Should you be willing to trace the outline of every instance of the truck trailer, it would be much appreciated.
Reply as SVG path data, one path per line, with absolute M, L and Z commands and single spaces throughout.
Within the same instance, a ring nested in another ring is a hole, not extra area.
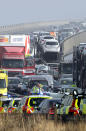
M 79 87 L 83 89 L 83 90 L 86 89 L 86 43 L 80 43 L 79 46 L 74 46 L 73 49 L 73 80 L 76 84 L 78 88 Z

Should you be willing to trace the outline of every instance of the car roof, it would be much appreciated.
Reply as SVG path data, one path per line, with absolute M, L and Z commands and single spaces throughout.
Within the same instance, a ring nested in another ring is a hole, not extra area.
M 2 101 L 6 101 L 14 99 L 12 98 L 2 98 L 1 96 L 0 100 Z
M 53 36 L 49 35 L 45 35 L 43 36 L 42 37 L 42 38 L 46 37 L 55 38 Z
M 34 80 L 36 80 L 40 79 L 39 80 L 48 78 L 52 78 L 52 75 L 29 75 L 31 76 L 28 75 L 21 78 L 24 78 L 22 79 L 26 78 Z M 37 78 L 38 78 L 39 79 L 37 79 Z
M 8 79 L 21 79 L 18 77 L 8 77 Z
M 13 98 L 13 100 L 21 100 L 23 98 Z
M 26 98 L 47 98 L 45 97 L 49 98 L 53 98 L 52 97 L 45 95 L 31 95 Z
M 47 39 L 44 41 L 49 42 L 59 42 L 57 40 L 53 39 Z
M 60 98 L 53 98 L 51 99 L 45 99 L 45 101 L 55 101 L 53 100 L 57 101 L 60 101 L 62 99 Z
M 60 88 L 58 89 L 64 89 L 62 88 L 67 89 L 79 89 L 76 87 L 72 87 L 71 85 L 69 86 L 63 86 Z
M 73 80 L 73 78 L 68 78 L 64 77 L 66 78 L 60 78 L 60 80 Z
M 23 77 L 23 79 L 34 80 L 46 80 L 46 78 L 39 76 L 41 77 Z

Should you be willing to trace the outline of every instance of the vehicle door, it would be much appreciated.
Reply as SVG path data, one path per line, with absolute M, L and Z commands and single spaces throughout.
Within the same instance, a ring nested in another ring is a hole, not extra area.
M 85 114 L 86 116 L 86 98 L 82 98 L 80 102 L 80 110 L 84 116 Z
M 48 101 L 43 101 L 45 102 L 41 105 L 40 112 L 43 113 L 43 114 L 48 112 L 49 105 Z
M 57 109 L 57 114 L 64 115 L 62 114 L 66 114 L 67 116 L 69 109 L 70 105 L 72 104 L 72 100 L 73 100 L 72 96 L 66 96 L 66 97 L 62 102 L 62 106 L 61 104 L 60 108 Z

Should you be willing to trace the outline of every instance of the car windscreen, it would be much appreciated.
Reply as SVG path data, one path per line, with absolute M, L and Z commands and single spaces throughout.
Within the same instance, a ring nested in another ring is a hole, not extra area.
M 24 66 L 24 60 L 14 59 L 3 59 L 2 64 L 3 67 L 12 68 L 23 68 Z
M 46 69 L 46 66 L 41 66 L 41 68 L 40 66 L 38 70 L 40 70 L 38 71 Z
M 21 82 L 17 79 L 8 79 L 8 84 L 19 84 Z
M 42 32 L 41 31 L 40 36 L 50 35 L 49 32 Z
M 48 37 L 44 37 L 44 39 L 53 39 L 53 37 L 47 36 Z
M 62 87 L 61 92 L 65 93 L 63 92 L 67 93 L 65 92 L 72 93 L 74 92 L 72 91 L 76 88 L 63 88 Z
M 73 81 L 72 80 L 68 80 L 64 79 L 66 80 L 61 80 L 61 85 L 72 85 L 73 83 Z
M 44 86 L 41 88 L 45 91 L 49 91 L 49 87 L 45 85 L 46 86 Z
M 61 68 L 62 66 L 61 72 L 64 74 L 72 74 L 72 65 L 73 67 L 72 63 L 69 63 L 65 64 L 67 63 L 62 63 Z
M 49 107 L 53 107 L 52 106 L 57 104 L 59 102 L 56 100 L 51 100 L 53 101 L 49 101 Z
M 40 103 L 39 108 L 41 108 L 46 105 L 47 102 L 48 104 L 48 99 L 45 99 Z
M 35 85 L 37 84 L 35 83 L 40 83 L 40 84 L 48 86 L 48 82 L 45 80 L 31 80 L 29 83 L 30 88 L 31 88 Z
M 14 104 L 13 105 L 14 107 L 18 107 L 20 100 L 15 100 Z
M 46 42 L 46 45 L 58 45 L 58 42 Z
M 30 106 L 37 107 L 41 104 L 40 103 L 46 98 L 31 98 L 30 102 Z
M 10 100 L 6 100 L 8 101 L 2 101 L 2 107 L 6 107 L 4 106 L 8 107 L 10 102 Z
M 24 97 L 19 101 L 19 105 L 20 107 L 23 106 L 27 98 L 28 97 Z
M 28 59 L 27 61 L 26 59 L 26 63 L 25 66 L 28 67 L 33 67 L 35 63 L 34 64 L 34 59 Z

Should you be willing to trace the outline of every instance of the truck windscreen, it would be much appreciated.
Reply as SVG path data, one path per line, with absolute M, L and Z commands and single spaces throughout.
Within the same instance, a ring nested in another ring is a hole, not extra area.
M 24 60 L 14 59 L 4 59 L 2 62 L 2 66 L 8 68 L 23 68 L 24 66 Z
M 35 64 L 33 59 L 28 59 L 30 60 L 26 60 L 26 65 L 24 66 L 29 67 L 33 67 L 34 65 Z
M 62 66 L 62 73 L 67 74 L 72 74 L 72 63 L 66 64 L 64 63 Z

